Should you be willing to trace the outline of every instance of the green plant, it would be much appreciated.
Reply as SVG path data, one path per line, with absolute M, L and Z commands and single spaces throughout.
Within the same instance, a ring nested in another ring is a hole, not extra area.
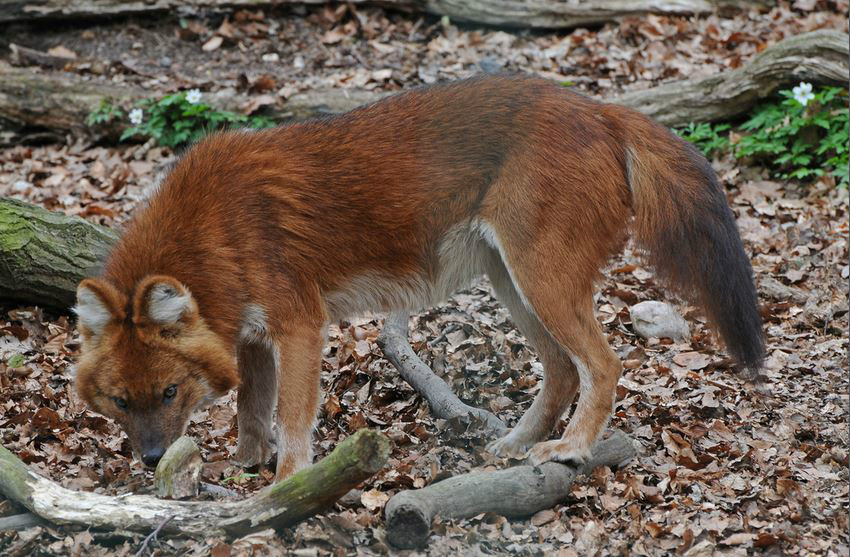
M 115 118 L 122 118 L 124 114 L 123 110 L 119 107 L 113 105 L 111 101 L 107 99 L 102 99 L 99 104 L 88 116 L 86 121 L 89 126 L 93 126 L 110 122 Z
M 233 126 L 253 128 L 264 128 L 273 126 L 274 122 L 270 118 L 259 116 L 249 116 L 217 109 L 205 103 L 200 102 L 201 94 L 198 90 L 167 95 L 159 99 L 146 99 L 138 102 L 128 113 L 131 126 L 124 130 L 120 138 L 122 141 L 135 136 L 154 138 L 159 145 L 171 147 L 175 147 L 198 140 L 210 131 Z M 89 126 L 108 122 L 117 117 L 123 117 L 124 111 L 105 100 L 88 117 Z
M 160 145 L 173 147 L 200 139 L 210 131 L 231 126 L 238 126 L 254 128 L 263 128 L 275 125 L 271 119 L 258 116 L 248 116 L 228 111 L 218 110 L 207 104 L 200 102 L 201 95 L 198 90 L 168 95 L 158 100 L 144 100 L 137 104 L 135 109 L 130 114 L 131 121 L 134 125 L 123 132 L 121 140 L 137 135 L 154 138 Z
M 241 484 L 248 480 L 253 478 L 257 478 L 260 474 L 254 473 L 240 472 L 239 474 L 232 476 L 227 477 L 221 480 L 221 484 L 226 484 L 232 482 L 237 484 Z
M 723 124 L 713 125 L 709 123 L 691 123 L 683 128 L 674 130 L 680 137 L 692 143 L 707 157 L 712 156 L 715 152 L 719 151 L 723 152 L 728 150 L 730 143 L 728 135 L 720 135 L 729 130 L 731 126 L 728 124 Z
M 848 176 L 848 139 L 850 132 L 850 119 L 848 119 L 847 90 L 837 87 L 826 87 L 802 100 L 800 95 L 790 91 L 780 91 L 783 101 L 762 106 L 740 128 L 747 133 L 743 135 L 734 147 L 736 157 L 767 158 L 782 177 L 800 179 L 823 175 L 826 171 L 832 171 L 838 182 L 846 185 Z
M 850 140 L 850 117 L 848 113 L 848 90 L 840 87 L 825 87 L 814 93 L 810 84 L 803 83 L 791 90 L 780 91 L 781 100 L 759 106 L 752 116 L 738 127 L 737 134 L 726 133 L 732 129 L 729 124 L 691 124 L 675 132 L 695 145 L 707 156 L 720 152 L 730 151 L 736 158 L 749 158 L 767 163 L 773 173 L 782 178 L 806 179 L 830 173 L 835 177 L 836 183 L 844 187 L 848 186 L 848 144 Z
M 17 368 L 23 366 L 25 362 L 25 357 L 21 354 L 14 354 L 7 359 L 7 365 L 11 368 Z

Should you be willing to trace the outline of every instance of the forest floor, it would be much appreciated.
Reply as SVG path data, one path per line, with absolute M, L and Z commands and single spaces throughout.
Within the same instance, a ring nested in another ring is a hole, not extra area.
M 601 469 L 576 482 L 566 503 L 521 520 L 486 514 L 466 520 L 437 522 L 427 551 L 399 552 L 387 546 L 381 509 L 391 494 L 470 470 L 511 464 L 487 454 L 478 431 L 431 417 L 426 403 L 402 380 L 375 344 L 382 316 L 366 316 L 331 325 L 322 369 L 323 399 L 314 447 L 319 458 L 359 427 L 376 427 L 389 435 L 395 446 L 386 468 L 327 512 L 280 533 L 262 532 L 228 543 L 220 539 L 160 539 L 154 555 L 381 555 L 517 555 L 538 556 L 681 555 L 697 557 L 744 555 L 835 556 L 848 554 L 848 226 L 847 193 L 827 177 L 809 184 L 777 180 L 763 168 L 724 156 L 713 162 L 733 208 L 756 275 L 767 328 L 766 393 L 759 394 L 731 370 L 731 363 L 697 309 L 676 301 L 629 249 L 610 263 L 599 286 L 596 311 L 612 346 L 625 362 L 612 425 L 630 434 L 640 446 L 638 458 L 620 470 Z M 768 46 L 788 36 L 819 28 L 847 29 L 847 2 L 796 2 L 765 11 L 697 18 L 659 17 L 631 18 L 596 28 L 557 32 L 505 32 L 349 5 L 292 10 L 187 13 L 184 17 L 123 19 L 47 28 L 9 27 L 0 33 L 0 40 L 43 50 L 62 47 L 78 58 L 68 69 L 94 80 L 134 83 L 156 95 L 196 87 L 208 96 L 229 87 L 252 94 L 252 109 L 285 102 L 294 93 L 324 87 L 393 90 L 492 71 L 523 71 L 572 82 L 577 90 L 598 97 L 737 67 Z M 113 494 L 151 491 L 152 473 L 133 460 L 127 440 L 113 422 L 87 410 L 73 391 L 72 365 L 80 343 L 72 315 L 6 304 L 0 307 L 0 441 L 39 473 L 72 488 Z M 412 318 L 411 339 L 415 350 L 469 403 L 489 409 L 513 426 L 542 386 L 542 366 L 484 280 Z M 64 144 L 6 146 L 0 149 L 0 196 L 18 198 L 119 228 L 175 154 L 168 149 L 137 144 L 99 145 L 71 137 Z M 229 462 L 236 445 L 235 395 L 194 416 L 189 431 L 203 448 L 205 481 L 248 494 L 271 482 L 273 473 L 263 468 L 250 475 Z M 0 555 L 133 555 L 142 538 L 64 528 L 39 527 L 16 533 L 0 533 Z M 691 325 L 691 338 L 679 343 L 641 339 L 632 330 L 628 308 L 645 299 L 674 301 Z M 13 368 L 2 362 L 19 353 L 25 362 Z

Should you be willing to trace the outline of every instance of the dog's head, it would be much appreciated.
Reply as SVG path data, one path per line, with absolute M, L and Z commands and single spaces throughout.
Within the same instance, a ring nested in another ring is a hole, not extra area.
M 82 351 L 77 367 L 76 387 L 81 397 L 96 411 L 117 421 L 127 433 L 135 454 L 148 466 L 155 466 L 168 446 L 183 434 L 192 412 L 226 393 L 238 383 L 236 363 L 231 351 L 205 323 L 189 290 L 174 278 L 166 276 L 149 276 L 139 282 L 128 297 L 106 281 L 99 279 L 86 279 L 78 286 L 75 310 L 82 339 Z

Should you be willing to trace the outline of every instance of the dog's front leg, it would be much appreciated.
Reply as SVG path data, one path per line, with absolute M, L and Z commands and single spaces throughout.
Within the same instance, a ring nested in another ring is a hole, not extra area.
M 319 325 L 303 323 L 305 324 L 287 324 L 286 331 L 280 335 L 276 343 L 279 351 L 278 398 L 277 414 L 278 432 L 278 455 L 276 477 L 276 482 L 311 464 L 312 458 L 312 433 L 314 429 L 319 399 L 321 355 L 324 340 L 323 327 Z

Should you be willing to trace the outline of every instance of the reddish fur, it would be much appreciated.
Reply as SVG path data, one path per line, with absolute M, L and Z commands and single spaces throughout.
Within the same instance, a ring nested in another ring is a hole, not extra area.
M 97 400 L 96 376 L 106 385 L 126 384 L 127 393 L 143 392 L 168 363 L 151 363 L 152 351 L 201 364 L 201 372 L 218 394 L 233 385 L 240 326 L 249 303 L 265 308 L 269 342 L 277 347 L 281 362 L 278 419 L 286 435 L 298 436 L 311 427 L 318 398 L 318 374 L 327 296 L 365 275 L 384 277 L 389 285 L 416 280 L 435 281 L 440 274 L 439 246 L 450 229 L 470 219 L 482 219 L 494 230 L 504 249 L 505 263 L 535 311 L 525 316 L 547 362 L 575 376 L 570 357 L 586 365 L 593 378 L 563 441 L 539 448 L 538 458 L 564 458 L 567 444 L 582 452 L 592 444 L 610 413 L 620 364 L 607 345 L 593 314 L 592 285 L 605 261 L 621 247 L 636 207 L 638 237 L 651 244 L 665 218 L 683 219 L 670 200 L 698 199 L 705 185 L 696 172 L 682 174 L 671 162 L 690 154 L 640 114 L 615 106 L 601 104 L 539 79 L 521 77 L 489 77 L 409 92 L 337 117 L 251 133 L 231 132 L 212 135 L 189 150 L 143 210 L 136 217 L 111 255 L 101 280 L 83 282 L 106 300 L 116 319 L 98 342 L 87 338 L 80 367 L 80 391 L 89 402 Z M 197 309 L 183 319 L 180 331 L 165 338 L 145 318 L 146 289 L 161 280 L 190 291 Z M 304 455 L 279 457 L 278 478 L 303 465 Z M 547 424 L 563 410 L 556 395 L 544 401 Z M 567 398 L 575 390 L 575 380 L 546 380 Z M 372 310 L 394 310 L 389 298 Z

